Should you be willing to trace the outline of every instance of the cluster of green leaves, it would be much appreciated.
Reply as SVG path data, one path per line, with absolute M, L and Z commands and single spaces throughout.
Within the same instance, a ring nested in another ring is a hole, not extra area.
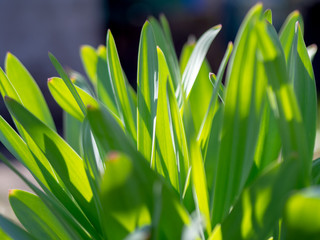
M 229 44 L 217 74 L 213 74 L 205 57 L 210 45 L 221 29 L 220 24 L 206 31 L 196 43 L 188 43 L 184 46 L 179 62 L 174 49 L 168 22 L 162 15 L 159 20 L 151 18 L 143 25 L 139 47 L 137 77 L 137 92 L 130 86 L 121 65 L 113 36 L 108 32 L 106 45 L 95 49 L 87 45 L 81 48 L 81 58 L 90 83 L 86 82 L 80 74 L 73 72 L 70 78 L 53 55 L 49 56 L 60 77 L 49 78 L 48 86 L 52 95 L 64 111 L 64 139 L 57 134 L 50 112 L 40 91 L 30 74 L 12 54 L 7 55 L 5 69 L 0 71 L 0 91 L 16 125 L 17 132 L 0 116 L 0 140 L 6 147 L 31 173 L 37 182 L 36 186 L 15 169 L 5 157 L 1 156 L 2 160 L 30 186 L 34 194 L 19 190 L 11 190 L 9 194 L 10 203 L 23 228 L 1 215 L 2 239 L 208 239 L 320 239 L 320 221 L 320 160 L 313 160 L 316 131 L 317 102 L 314 76 L 311 61 L 316 51 L 316 46 L 306 47 L 303 38 L 303 21 L 298 11 L 290 14 L 278 34 L 272 24 L 271 10 L 264 11 L 260 3 L 251 9 L 241 25 L 234 44 Z M 221 82 L 228 64 L 225 85 Z

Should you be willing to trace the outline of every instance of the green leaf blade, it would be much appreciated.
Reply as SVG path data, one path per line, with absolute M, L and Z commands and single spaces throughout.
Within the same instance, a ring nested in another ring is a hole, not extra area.
M 92 200 L 93 194 L 85 171 L 83 161 L 77 154 L 60 136 L 45 125 L 21 105 L 14 100 L 7 97 L 5 100 L 6 105 L 12 114 L 22 125 L 33 139 L 37 145 L 42 151 L 65 185 L 79 204 L 82 209 L 88 216 L 90 220 L 94 221 L 97 218 L 93 215 L 96 213 Z
M 85 45 L 80 48 L 80 54 L 83 66 L 87 75 L 94 86 L 98 85 L 97 84 L 97 74 L 96 76 L 97 69 L 98 57 L 95 49 L 92 47 L 88 45 Z
M 61 239 L 71 239 L 70 235 L 66 231 L 61 223 L 55 217 L 45 205 L 38 197 L 30 193 L 20 190 L 11 190 L 9 194 L 9 200 L 12 207 L 15 213 L 19 220 L 30 233 L 37 238 L 54 239 L 60 238 Z
M 48 107 L 42 94 L 38 86 L 33 78 L 27 70 L 22 64 L 15 56 L 10 53 L 8 53 L 6 57 L 5 66 L 7 75 L 9 80 L 19 97 L 21 103 L 30 111 L 50 127 L 55 130 L 55 125 Z
M 267 79 L 266 80 L 263 64 L 257 59 L 258 44 L 255 29 L 262 20 L 262 5 L 256 4 L 247 15 L 241 26 L 235 42 L 234 50 L 228 67 L 225 103 L 221 136 L 217 174 L 214 187 L 213 224 L 221 222 L 228 212 L 235 200 L 242 190 L 247 179 L 252 165 L 254 161 L 254 156 L 258 135 L 258 131 L 262 113 L 261 109 L 264 104 Z
M 134 119 L 135 114 L 132 108 L 132 104 L 129 98 L 130 92 L 130 88 L 129 84 L 126 79 L 121 66 L 119 58 L 114 39 L 110 31 L 108 31 L 107 38 L 107 58 L 108 66 L 113 87 L 119 114 L 120 114 L 120 119 L 122 120 L 128 135 L 129 135 L 135 143 L 137 140 L 137 132 L 135 118 Z
M 137 86 L 137 100 L 138 104 L 137 119 L 137 149 L 143 154 L 145 158 L 151 162 L 153 145 L 153 133 L 155 130 L 155 118 L 157 110 L 158 88 L 158 63 L 156 47 L 156 43 L 153 35 L 153 31 L 151 26 L 147 21 L 143 27 L 141 34 L 139 48 L 138 63 Z

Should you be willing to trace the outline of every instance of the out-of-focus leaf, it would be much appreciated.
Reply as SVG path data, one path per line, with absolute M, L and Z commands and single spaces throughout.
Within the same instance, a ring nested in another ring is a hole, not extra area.
M 289 75 L 289 81 L 293 84 L 295 93 L 297 99 L 305 130 L 307 137 L 308 154 L 308 158 L 312 158 L 314 147 L 316 130 L 317 102 L 315 80 L 311 61 L 309 57 L 307 49 L 304 42 L 302 32 L 298 22 L 294 25 L 289 25 L 286 29 L 290 27 L 295 28 L 290 30 L 294 32 L 293 38 L 291 42 L 292 44 L 288 47 L 288 42 L 281 42 L 284 49 L 288 48 L 290 47 L 291 51 L 289 56 L 291 56 L 287 58 L 287 68 Z
M 156 124 L 155 118 L 157 110 L 158 90 L 158 63 L 156 45 L 151 25 L 146 21 L 142 29 L 139 46 L 137 78 L 137 99 L 138 103 L 137 118 L 137 149 L 141 152 L 144 157 L 152 163 L 152 151 L 154 148 L 154 143 L 153 141 Z
M 253 177 L 253 178 L 263 171 L 269 164 L 278 159 L 281 147 L 281 141 L 278 124 L 277 120 L 273 111 L 270 105 L 270 101 L 268 101 L 264 107 L 261 125 L 260 124 L 259 136 L 256 150 L 255 155 L 255 166 L 257 170 Z M 269 92 L 270 95 L 274 93 Z
M 188 97 L 192 89 L 199 72 L 208 50 L 212 42 L 215 38 L 221 29 L 221 25 L 216 25 L 218 26 L 213 27 L 204 33 L 197 42 L 194 48 L 182 75 L 182 86 L 186 96 Z M 178 96 L 178 101 L 180 108 L 182 105 L 182 98 L 181 94 L 179 95 Z M 180 91 L 178 88 L 177 92 L 180 93 Z
M 85 45 L 80 48 L 80 54 L 82 62 L 84 68 L 86 73 L 90 80 L 93 84 L 95 87 L 97 84 L 97 74 L 96 76 L 97 69 L 98 57 L 95 49 L 92 47 L 88 45 Z
M 107 58 L 106 47 L 104 46 L 100 46 L 97 51 L 98 56 L 97 69 L 97 93 L 98 97 L 115 115 L 119 117 L 118 109 L 117 108 L 115 96 L 113 92 L 112 85 L 110 77 L 109 70 L 107 62 Z
M 261 53 L 265 61 L 265 67 L 268 78 L 268 82 L 273 92 L 273 99 L 270 103 L 277 120 L 282 143 L 282 156 L 285 161 L 294 158 L 300 165 L 300 170 L 297 177 L 297 187 L 303 187 L 309 184 L 312 156 L 310 156 L 310 150 L 306 140 L 307 136 L 305 130 L 297 99 L 295 95 L 294 90 L 286 70 L 285 56 L 282 50 L 281 44 L 273 25 L 267 24 L 268 37 L 264 34 L 265 30 L 261 24 L 262 28 L 258 28 L 258 33 Z M 270 49 L 264 47 L 268 45 Z
M 312 162 L 312 175 L 311 173 L 312 180 L 312 184 L 316 185 L 320 185 L 320 158 L 317 159 Z
M 320 187 L 309 187 L 293 194 L 288 200 L 285 207 L 284 219 L 285 233 L 285 239 L 290 239 L 294 240 L 303 239 L 314 240 L 319 239 L 320 235 Z
M 165 58 L 163 52 L 158 48 L 157 48 L 159 68 L 159 76 L 158 99 L 156 121 L 155 146 L 155 154 L 154 159 L 156 168 L 158 172 L 164 175 L 166 179 L 169 179 L 173 187 L 179 192 L 181 197 L 183 191 L 182 186 L 178 185 L 180 181 L 178 173 L 178 163 L 176 158 L 175 151 L 173 144 L 173 141 L 170 129 L 170 125 L 168 111 L 168 106 L 166 90 L 167 82 L 172 85 L 171 80 L 169 77 L 169 72 Z
M 175 54 L 173 40 L 172 41 L 172 36 L 168 20 L 167 19 L 164 14 L 160 14 L 159 18 L 161 25 L 162 28 L 168 43 L 170 47 L 171 51 L 173 51 L 172 55 L 173 54 Z
M 35 240 L 35 238 L 27 232 L 24 229 L 17 225 L 12 221 L 8 219 L 1 215 L 0 216 L 0 228 L 6 233 L 8 238 L 2 238 L 6 236 L 4 236 L 0 235 L 1 239 L 6 240 L 12 239 L 13 240 Z
M 50 211 L 42 201 L 37 196 L 27 192 L 20 190 L 11 190 L 9 193 L 9 200 L 12 208 L 20 222 L 31 234 L 37 238 L 42 239 L 72 239 L 71 237 L 64 228 L 64 227 L 54 215 Z
M 264 17 L 271 25 L 272 23 L 272 13 L 271 9 L 267 9 L 264 13 Z
M 110 151 L 119 151 L 124 153 L 132 158 L 132 164 L 137 177 L 141 183 L 140 187 L 142 188 L 145 194 L 149 194 L 145 198 L 148 209 L 152 218 L 154 206 L 153 208 L 154 201 L 152 192 L 155 183 L 159 183 L 161 187 L 161 199 L 157 199 L 161 202 L 161 209 L 162 209 L 158 225 L 159 233 L 165 234 L 167 239 L 175 239 L 180 238 L 183 225 L 188 224 L 189 222 L 189 217 L 185 209 L 181 205 L 178 199 L 169 187 L 165 184 L 161 178 L 152 171 L 146 161 L 139 152 L 137 152 L 134 146 L 121 130 L 120 126 L 115 121 L 112 117 L 109 112 L 101 108 L 96 109 L 91 106 L 88 110 L 88 119 L 94 135 L 99 144 L 106 147 Z
M 293 159 L 282 164 L 273 166 L 258 177 L 250 187 L 244 189 L 237 202 L 234 206 L 231 211 L 222 223 L 217 225 L 209 239 L 212 240 L 233 240 L 266 239 L 272 230 L 274 225 L 281 216 L 287 199 L 295 184 L 296 174 L 299 170 L 297 162 Z
M 304 30 L 303 24 L 303 20 L 301 15 L 299 11 L 295 11 L 288 15 L 288 16 L 282 26 L 279 33 L 280 42 L 283 47 L 284 54 L 287 61 L 289 61 L 291 54 L 292 50 L 292 46 L 295 33 L 295 26 L 297 21 L 298 21 L 301 27 L 302 34 L 304 33 L 303 28 Z
M 55 77 L 48 79 L 48 86 L 51 93 L 54 98 L 59 105 L 68 113 L 74 117 L 78 120 L 82 122 L 85 114 L 81 109 L 74 97 L 69 90 L 67 86 L 61 78 Z M 73 85 L 79 96 L 81 100 L 85 106 L 90 105 L 97 106 L 97 101 L 90 95 L 79 87 Z
M 43 96 L 38 86 L 33 78 L 27 70 L 22 64 L 15 56 L 10 53 L 8 53 L 6 57 L 5 66 L 6 72 L 9 80 L 19 97 L 20 101 L 25 107 L 42 121 L 48 125 L 51 128 L 55 130 L 55 126 L 51 114 Z
M 117 106 L 120 118 L 123 122 L 127 133 L 132 139 L 135 143 L 137 140 L 137 131 L 135 121 L 133 117 L 135 114 L 132 110 L 132 104 L 128 96 L 130 95 L 129 83 L 127 82 L 122 69 L 119 58 L 114 39 L 109 29 L 107 36 L 107 59 L 110 76 L 114 92 L 116 99 Z
M 316 44 L 313 44 L 309 46 L 308 45 L 307 50 L 308 54 L 311 61 L 312 62 L 317 52 L 318 48 Z
M 229 211 L 235 200 L 242 190 L 248 177 L 249 173 L 254 161 L 254 156 L 258 137 L 259 129 L 266 93 L 266 86 L 267 80 L 265 75 L 263 63 L 258 58 L 258 43 L 256 29 L 257 23 L 264 23 L 262 12 L 262 6 L 258 4 L 250 10 L 241 26 L 236 39 L 233 52 L 229 64 L 226 78 L 227 84 L 226 90 L 225 105 L 222 123 L 221 138 L 217 174 L 215 181 L 213 207 L 213 225 L 220 223 Z
M 129 160 L 124 154 L 113 152 L 108 155 L 105 163 L 106 165 L 106 170 L 103 176 L 101 184 L 101 202 L 103 203 L 103 207 L 105 218 L 105 222 L 106 226 L 113 226 L 112 231 L 107 231 L 107 237 L 111 239 L 122 239 L 136 228 L 138 219 L 143 217 L 146 224 L 150 224 L 150 215 L 148 211 L 143 211 L 143 208 L 146 208 L 146 198 L 148 195 L 143 187 L 133 167 L 132 160 Z
M 85 171 L 83 161 L 71 147 L 56 133 L 44 124 L 21 105 L 13 99 L 6 97 L 5 100 L 6 105 L 10 112 L 24 128 L 33 139 L 39 148 L 41 149 L 48 160 L 67 188 L 91 221 L 92 221 L 95 226 L 99 225 L 94 221 L 98 219 L 95 217 L 96 211 L 92 198 L 93 194 Z
M 169 31 L 170 31 L 168 27 L 165 23 L 165 20 L 161 20 L 161 21 L 163 25 L 164 29 L 162 29 L 160 24 L 159 23 L 155 18 L 151 17 L 148 20 L 150 23 L 154 32 L 156 43 L 164 53 L 172 81 L 175 90 L 180 84 L 181 80 L 181 78 L 178 61 L 174 47 L 172 42 L 173 41 L 168 38 Z
M 138 229 L 131 233 L 130 235 L 126 236 L 127 237 L 123 240 L 146 240 L 150 239 L 151 233 L 150 228 L 149 226 L 145 226 L 143 227 Z

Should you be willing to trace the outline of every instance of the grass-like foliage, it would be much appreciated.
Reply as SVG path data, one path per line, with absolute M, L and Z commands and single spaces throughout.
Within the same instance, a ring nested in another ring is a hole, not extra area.
M 206 31 L 196 43 L 188 43 L 184 46 L 179 62 L 174 49 L 168 22 L 162 15 L 159 20 L 151 17 L 142 28 L 138 54 L 137 92 L 131 87 L 121 66 L 114 39 L 109 30 L 105 45 L 95 49 L 87 45 L 81 48 L 81 58 L 90 84 L 78 73 L 67 74 L 55 57 L 49 56 L 60 77 L 49 78 L 48 84 L 51 94 L 64 111 L 64 139 L 58 134 L 44 98 L 34 80 L 18 59 L 11 54 L 6 55 L 5 71 L 0 70 L 0 91 L 16 126 L 17 132 L 0 116 L 0 140 L 6 147 L 31 173 L 37 182 L 37 187 L 17 171 L 5 157 L 0 157 L 35 193 L 30 193 L 20 190 L 11 190 L 9 194 L 10 203 L 21 225 L 0 215 L 1 239 L 94 239 L 98 240 L 137 239 L 236 239 L 320 239 L 320 160 L 313 161 L 316 133 L 317 101 L 314 75 L 311 62 L 316 50 L 316 46 L 306 47 L 303 37 L 303 21 L 298 11 L 290 14 L 278 34 L 272 24 L 271 10 L 264 11 L 259 3 L 251 9 L 242 23 L 234 43 L 229 43 L 217 74 L 213 74 L 205 57 L 210 45 L 221 29 L 220 24 Z M 225 85 L 222 80 L 225 74 Z

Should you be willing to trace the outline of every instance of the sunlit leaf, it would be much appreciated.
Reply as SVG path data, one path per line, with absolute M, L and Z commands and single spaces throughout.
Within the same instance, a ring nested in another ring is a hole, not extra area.
M 123 72 L 120 62 L 114 39 L 110 31 L 108 31 L 107 38 L 107 61 L 115 97 L 116 97 L 116 102 L 120 118 L 123 122 L 127 133 L 136 143 L 137 139 L 137 132 L 135 120 L 133 117 L 135 114 L 132 110 L 132 104 L 128 96 L 130 93 L 129 85 Z
M 71 239 L 71 236 L 67 232 L 59 221 L 50 211 L 42 201 L 36 196 L 30 193 L 20 190 L 11 190 L 9 194 L 9 200 L 13 210 L 20 222 L 31 234 L 37 238 L 42 239 Z
M 138 109 L 137 114 L 137 149 L 143 154 L 145 158 L 151 162 L 153 145 L 153 137 L 155 130 L 155 118 L 157 110 L 158 90 L 158 63 L 156 45 L 151 25 L 147 21 L 143 27 L 140 38 L 138 59 L 137 92 Z
M 262 5 L 257 5 L 250 10 L 241 26 L 235 42 L 233 53 L 231 57 L 226 78 L 227 84 L 221 136 L 217 174 L 215 182 L 213 206 L 213 223 L 216 224 L 222 221 L 244 186 L 254 161 L 254 155 L 258 137 L 258 131 L 261 119 L 266 93 L 266 85 L 267 81 L 262 62 L 257 58 L 258 47 L 257 34 L 255 29 L 257 24 L 264 21 L 262 18 Z
M 21 103 L 31 112 L 50 127 L 55 130 L 55 126 L 51 114 L 43 96 L 38 86 L 33 78 L 27 70 L 22 64 L 15 56 L 10 53 L 8 53 L 6 57 L 5 66 L 6 72 L 9 80 L 19 97 Z
M 90 80 L 93 84 L 95 87 L 97 84 L 97 77 L 96 73 L 97 71 L 97 67 L 98 57 L 95 49 L 92 47 L 88 45 L 85 45 L 80 48 L 80 54 L 83 66 L 86 72 L 86 73 Z
M 304 189 L 293 194 L 288 200 L 285 207 L 284 219 L 285 231 L 285 239 L 308 239 L 313 240 L 319 239 L 320 235 L 320 219 L 319 215 L 320 209 L 320 191 L 319 187 L 309 187 L 311 188 Z

